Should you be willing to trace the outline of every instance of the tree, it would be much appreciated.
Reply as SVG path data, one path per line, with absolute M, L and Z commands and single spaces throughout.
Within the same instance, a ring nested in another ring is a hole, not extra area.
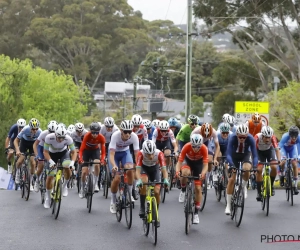
M 203 98 L 199 96 L 195 95 L 193 95 L 191 99 L 192 103 L 191 108 L 191 113 L 200 117 L 203 117 L 204 111 L 203 102 Z

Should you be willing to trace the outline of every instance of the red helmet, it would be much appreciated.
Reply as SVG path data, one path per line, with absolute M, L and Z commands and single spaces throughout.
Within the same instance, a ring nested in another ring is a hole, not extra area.
M 207 138 L 211 137 L 213 130 L 212 125 L 208 123 L 204 123 L 201 127 L 201 129 L 200 134 L 204 137 L 202 138 Z
M 255 122 L 260 122 L 261 120 L 261 115 L 260 114 L 256 112 L 256 114 L 255 112 L 252 116 L 252 121 Z

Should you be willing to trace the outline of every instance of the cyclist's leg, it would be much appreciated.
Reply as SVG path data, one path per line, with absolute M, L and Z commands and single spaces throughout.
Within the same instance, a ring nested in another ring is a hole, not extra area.
M 70 164 L 71 162 L 70 155 L 70 151 L 66 150 L 60 153 L 60 157 L 62 165 L 64 168 L 64 179 L 63 188 L 62 193 L 63 191 L 63 195 L 65 198 L 68 194 L 68 189 L 67 185 L 69 180 L 71 176 Z
M 271 171 L 270 174 L 271 183 L 272 191 L 272 196 L 276 195 L 275 194 L 274 183 L 277 173 L 277 162 L 275 153 L 275 149 L 273 148 L 269 148 L 271 149 L 267 150 L 267 161 L 270 162 Z
M 261 189 L 263 181 L 262 176 L 262 174 L 263 164 L 258 164 L 257 169 L 256 179 L 257 187 L 257 195 L 256 199 L 257 201 L 261 201 L 262 200 L 261 193 Z M 258 159 L 260 162 L 264 162 L 266 159 L 264 152 L 265 151 L 258 150 L 257 148 Z
M 99 164 L 95 164 L 94 167 L 94 188 L 95 192 L 99 192 L 98 181 L 98 180 L 100 173 L 100 153 L 99 149 L 95 149 L 97 150 L 90 150 L 90 160 L 94 161 L 95 162 L 99 162 Z
M 133 160 L 132 156 L 130 152 L 130 150 L 125 150 L 121 160 L 122 165 L 125 169 L 129 169 L 133 168 L 134 161 Z M 133 186 L 134 174 L 134 170 L 130 170 L 126 172 L 128 185 L 129 190 L 130 194 L 132 194 Z M 134 197 L 132 197 L 132 201 L 136 200 L 134 198 Z
M 202 199 L 201 181 L 199 180 L 194 180 L 195 188 L 195 214 L 198 214 L 198 210 L 200 209 L 200 203 Z M 193 161 L 191 165 L 190 163 L 190 167 L 192 171 L 194 177 L 200 177 L 198 176 L 202 173 L 203 163 L 203 159 L 195 161 Z
M 188 159 L 187 157 L 186 157 L 182 164 L 181 171 L 181 175 L 184 176 L 190 176 L 191 174 L 191 169 L 190 167 L 191 163 Z M 181 186 L 181 191 L 179 197 L 179 202 L 182 203 L 184 202 L 184 200 L 186 189 L 187 178 L 183 177 L 180 178 Z
M 87 163 L 83 163 L 81 167 L 81 189 L 79 193 L 79 198 L 83 198 L 84 196 L 85 184 L 86 178 L 88 174 L 88 165 Z M 88 162 L 90 159 L 90 155 L 91 157 L 90 151 L 84 149 L 82 157 L 84 162 Z
M 143 185 L 141 189 L 140 187 L 140 210 L 139 215 L 142 219 L 144 217 L 145 213 L 145 206 L 146 192 L 147 186 L 145 185 Z M 147 183 L 148 182 L 147 167 L 143 166 L 141 166 L 141 173 L 140 171 L 142 181 L 143 183 Z
M 247 171 L 251 170 L 252 166 L 251 156 L 250 152 L 249 152 L 245 154 L 243 160 L 243 167 L 242 165 L 243 170 Z M 243 181 L 242 182 L 242 186 L 244 190 L 244 198 L 247 198 L 247 184 L 250 177 L 250 172 L 244 172 L 242 177 Z

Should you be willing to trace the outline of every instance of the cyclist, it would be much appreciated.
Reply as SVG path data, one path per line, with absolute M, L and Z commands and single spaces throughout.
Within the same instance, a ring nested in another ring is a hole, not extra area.
M 163 120 L 164 121 L 160 121 L 159 128 L 156 128 L 153 134 L 152 139 L 156 145 L 157 149 L 161 150 L 164 154 L 166 156 L 172 155 L 171 154 L 171 147 L 170 140 L 172 144 L 173 145 L 175 154 L 178 154 L 178 149 L 174 135 L 172 131 L 172 130 L 169 129 L 169 124 L 167 121 Z M 167 158 L 166 161 L 167 166 L 171 165 L 170 164 L 170 158 Z
M 261 131 L 261 133 L 256 134 L 254 138 L 256 143 L 257 152 L 259 161 L 264 162 L 266 161 L 270 163 L 271 171 L 270 175 L 272 191 L 272 196 L 275 196 L 274 183 L 277 173 L 277 161 L 276 159 L 281 159 L 280 152 L 274 133 L 272 128 L 268 126 L 264 126 Z M 263 165 L 258 163 L 257 170 L 256 180 L 257 184 L 257 201 L 261 201 L 262 199 L 261 195 L 262 177 L 262 171 Z M 275 159 L 275 154 L 276 154 L 276 158 Z
M 30 182 L 31 184 L 36 165 L 34 152 L 33 150 L 33 146 L 34 142 L 38 137 L 42 131 L 41 131 L 39 122 L 36 118 L 32 118 L 27 126 L 25 126 L 17 136 L 14 141 L 14 145 L 16 150 L 16 154 L 19 158 L 17 161 L 16 166 L 18 170 L 21 166 L 25 158 L 24 154 L 25 154 L 28 150 L 30 155 L 31 171 L 31 178 Z M 19 185 L 20 179 L 20 175 L 19 171 L 16 172 L 15 183 Z M 30 183 L 30 190 L 33 191 L 33 187 Z M 20 142 L 20 147 L 19 145 Z
M 142 149 L 138 153 L 137 159 L 136 174 L 138 180 L 136 186 L 139 187 L 148 182 L 148 178 L 152 182 L 160 182 L 161 178 L 160 167 L 162 172 L 164 180 L 164 185 L 169 186 L 168 178 L 168 174 L 166 170 L 166 165 L 164 155 L 161 151 L 157 149 L 155 144 L 152 140 L 147 140 L 143 142 Z M 142 219 L 145 215 L 145 208 L 146 190 L 146 186 L 143 186 L 140 191 L 140 210 L 139 215 Z M 157 207 L 159 207 L 160 199 L 160 184 L 157 184 L 154 190 L 157 203 Z
M 179 122 L 175 117 L 171 117 L 168 121 L 170 129 L 173 131 L 175 138 L 179 132 L 181 128 L 181 124 Z
M 252 164 L 250 157 L 252 152 L 253 162 L 253 166 L 257 166 L 258 158 L 255 143 L 253 136 L 249 132 L 248 126 L 245 124 L 241 124 L 237 126 L 236 134 L 231 135 L 228 143 L 227 152 L 227 160 L 230 166 L 239 167 L 239 162 L 243 162 L 242 169 L 245 170 L 251 170 Z M 227 193 L 227 205 L 225 211 L 225 215 L 230 215 L 231 211 L 231 201 L 235 180 L 236 176 L 236 172 L 229 168 L 228 172 L 232 175 L 228 178 Z M 243 173 L 243 179 L 242 184 L 244 191 L 244 195 L 247 199 L 247 185 L 249 178 L 250 173 L 248 172 Z
M 141 148 L 141 145 L 142 139 L 147 140 L 148 140 L 148 135 L 147 130 L 143 124 L 142 125 L 142 120 L 143 120 L 141 116 L 137 114 L 133 115 L 131 120 L 133 124 L 133 132 L 138 136 L 140 148 Z M 134 151 L 130 152 L 133 153 L 133 152 Z M 132 151 L 132 148 L 131 149 Z
M 100 164 L 103 165 L 105 164 L 105 159 L 106 155 L 105 148 L 105 138 L 100 132 L 101 127 L 98 122 L 93 122 L 90 126 L 90 131 L 86 133 L 83 139 L 79 152 L 79 163 L 81 164 L 83 163 L 82 168 L 81 185 L 81 189 L 79 193 L 79 197 L 82 198 L 84 197 L 84 189 L 86 177 L 88 174 L 88 164 L 85 164 L 84 162 L 95 161 L 100 163 L 94 165 L 94 190 L 96 193 L 99 192 L 98 180 L 100 171 Z M 101 160 L 100 157 L 100 150 L 101 152 Z
M 41 133 L 34 143 L 33 147 L 34 153 L 36 157 L 38 160 L 38 164 L 36 173 L 37 177 L 34 186 L 34 191 L 37 192 L 39 191 L 39 185 L 40 181 L 39 179 L 44 166 L 44 154 L 43 154 L 45 139 L 48 134 L 53 133 L 54 133 L 56 128 L 58 124 L 57 122 L 53 120 L 54 121 L 50 121 L 47 126 L 47 130 L 45 130 L 42 132 Z
M 261 119 L 261 115 L 258 113 L 256 112 L 252 115 L 252 119 L 248 120 L 245 124 L 247 125 L 249 129 L 249 133 L 254 137 L 257 133 L 260 133 L 262 128 L 265 124 L 265 122 Z
M 153 126 L 151 121 L 147 119 L 143 119 L 145 120 L 142 120 L 142 124 L 144 125 L 147 130 L 148 138 L 150 140 L 152 140 L 153 131 L 154 131 L 156 127 Z
M 178 178 L 180 170 L 182 173 L 182 177 L 180 178 L 181 186 L 181 191 L 179 197 L 179 202 L 184 202 L 184 199 L 186 190 L 186 186 L 187 178 L 184 178 L 184 176 L 191 176 L 192 173 L 195 178 L 199 176 L 200 180 L 194 180 L 195 186 L 195 209 L 194 214 L 193 223 L 198 224 L 199 222 L 198 210 L 200 209 L 200 202 L 202 198 L 201 179 L 204 179 L 206 174 L 208 170 L 208 151 L 207 147 L 203 143 L 203 137 L 198 134 L 192 134 L 191 137 L 190 142 L 186 144 L 182 149 L 176 167 L 176 175 Z
M 123 120 L 120 125 L 120 131 L 115 132 L 112 136 L 109 146 L 109 154 L 108 152 L 109 157 L 108 162 L 111 172 L 116 173 L 118 172 L 120 162 L 124 168 L 129 169 L 133 168 L 133 161 L 132 156 L 130 152 L 129 145 L 133 144 L 134 155 L 135 159 L 139 150 L 139 143 L 138 136 L 134 133 L 132 133 L 133 128 L 133 124 L 131 120 Z M 112 196 L 111 195 L 110 213 L 116 213 L 116 193 L 117 193 L 120 181 L 120 175 L 116 174 L 111 184 L 111 190 Z M 132 193 L 132 188 L 134 173 L 132 170 L 128 170 L 126 174 L 127 174 L 127 178 L 128 182 L 129 192 Z M 132 201 L 135 201 L 132 196 Z
M 231 132 L 235 133 L 236 132 L 235 117 L 234 116 L 230 116 L 228 120 L 229 125 L 230 123 L 231 130 L 230 128 Z
M 74 126 L 74 130 L 70 135 L 74 142 L 75 147 L 77 151 L 78 154 L 79 152 L 80 146 L 81 146 L 84 135 L 88 132 L 85 128 L 83 123 L 76 123 Z
M 15 151 L 14 142 L 15 139 L 21 130 L 26 126 L 26 122 L 24 119 L 20 118 L 20 120 L 19 118 L 16 124 L 15 124 L 10 128 L 9 132 L 5 141 L 5 153 L 7 154 L 8 168 L 7 172 L 11 175 L 12 171 L 11 160 Z
M 281 150 L 281 154 L 282 160 L 280 164 L 280 166 L 282 173 L 286 162 L 285 158 L 290 157 L 288 158 L 293 158 L 292 162 L 294 177 L 295 186 L 294 189 L 294 195 L 298 195 L 299 192 L 297 187 L 298 181 L 298 170 L 297 161 L 298 155 L 297 144 L 300 144 L 299 128 L 297 126 L 294 126 L 290 127 L 288 132 L 284 134 L 283 135 L 279 143 L 279 147 Z
M 152 121 L 152 125 L 156 128 L 159 126 L 160 120 L 156 119 Z
M 70 124 L 67 129 L 68 135 L 71 135 L 75 130 L 75 126 L 72 124 Z
M 230 131 L 231 127 L 230 127 L 229 123 L 224 122 L 222 123 L 221 123 L 219 127 L 219 131 L 217 131 L 217 134 L 220 147 L 220 152 L 222 156 L 226 156 L 227 149 L 229 138 L 233 133 Z
M 71 174 L 70 168 L 74 168 L 74 163 L 77 157 L 77 154 L 75 148 L 74 143 L 71 137 L 67 133 L 67 129 L 62 125 L 58 125 L 55 130 L 55 132 L 47 135 L 45 139 L 44 148 L 44 157 L 47 162 L 47 172 L 46 189 L 46 198 L 44 204 L 44 208 L 50 208 L 50 202 L 51 196 L 50 194 L 53 187 L 53 178 L 56 173 L 55 167 L 59 159 L 61 164 L 64 168 L 64 180 L 62 193 L 65 198 L 68 194 L 67 182 L 70 178 Z M 69 159 L 71 154 L 71 160 Z M 70 153 L 68 150 L 69 147 Z
M 104 123 L 101 127 L 100 132 L 105 138 L 106 143 L 105 141 L 106 156 L 107 156 L 109 143 L 110 143 L 111 137 L 114 132 L 119 131 L 119 129 L 115 124 L 115 122 L 113 118 L 111 117 L 107 117 L 104 119 Z
M 178 133 L 176 137 L 176 141 L 180 151 L 183 147 L 184 145 L 190 141 L 190 136 L 193 130 L 197 127 L 198 127 L 198 120 L 197 116 L 193 115 L 189 115 L 188 118 L 188 124 L 183 125 Z

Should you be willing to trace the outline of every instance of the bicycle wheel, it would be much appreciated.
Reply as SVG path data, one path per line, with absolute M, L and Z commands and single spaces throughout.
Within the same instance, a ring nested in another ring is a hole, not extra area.
M 289 201 L 290 194 L 289 189 L 289 184 L 288 169 L 285 174 L 285 184 L 286 196 L 286 200 Z
M 40 189 L 41 197 L 41 204 L 44 204 L 45 199 L 46 187 L 45 189 L 46 185 L 46 175 L 44 171 L 43 171 L 41 175 Z
M 78 166 L 77 177 L 76 175 L 77 188 L 78 194 L 80 192 L 81 186 L 81 168 L 82 167 Z
M 143 228 L 145 236 L 148 236 L 150 228 L 150 224 L 148 222 L 148 215 L 144 217 L 143 220 Z
M 24 198 L 25 193 L 24 180 L 23 174 L 24 174 L 22 167 L 19 169 L 18 168 L 19 174 L 19 184 L 16 185 L 17 190 L 16 188 L 17 191 L 19 185 L 21 193 L 21 198 Z
M 53 203 L 54 201 L 54 218 L 57 219 L 59 214 L 61 204 L 62 190 L 62 182 L 63 181 L 59 180 L 57 185 L 57 189 L 55 193 Z
M 290 192 L 290 198 L 291 206 L 293 206 L 293 189 L 294 191 L 293 182 L 293 175 L 291 169 L 289 172 L 289 178 Z
M 102 173 L 101 171 L 101 180 L 100 182 L 103 188 L 103 195 L 105 198 L 106 194 L 106 178 L 107 180 L 106 174 L 107 176 L 106 166 L 102 166 L 101 169 Z
M 236 205 L 235 214 L 235 222 L 237 227 L 239 227 L 241 223 L 243 215 L 244 207 L 244 194 L 242 186 L 240 186 L 238 192 L 235 207 Z
M 160 192 L 161 202 L 164 203 L 166 194 L 166 189 L 164 185 L 165 184 L 161 184 Z
M 118 222 L 120 222 L 122 218 L 122 196 L 120 196 L 120 192 L 118 197 L 117 195 L 116 204 L 116 217 Z
M 23 182 L 24 194 L 24 198 L 27 202 L 28 201 L 30 194 L 30 175 L 26 166 L 25 168 L 24 166 L 23 171 Z
M 184 204 L 185 204 L 184 211 L 185 209 L 185 233 L 188 234 L 190 230 L 191 222 L 192 218 L 191 220 L 192 214 L 191 215 L 192 200 L 191 191 L 190 189 L 186 192 Z
M 235 201 L 236 199 L 237 194 L 235 189 L 232 197 L 232 198 L 230 202 L 231 202 L 231 212 L 230 217 L 231 215 L 231 219 L 232 221 L 235 215 L 236 209 L 235 203 L 237 202 Z
M 106 174 L 105 189 L 105 196 L 106 200 L 108 196 L 108 190 L 111 184 L 111 176 L 108 165 L 106 165 Z
M 263 182 L 261 186 L 261 198 L 262 196 L 261 201 L 261 207 L 263 211 L 265 209 L 266 201 L 266 197 L 264 195 L 265 192 L 264 191 L 266 187 L 266 184 L 264 178 L 263 176 Z
M 172 190 L 173 185 L 173 181 L 175 173 L 174 168 L 174 162 L 172 158 L 172 165 L 171 163 L 170 174 L 169 176 L 170 182 L 169 181 L 170 185 L 169 189 Z
M 220 177 L 219 179 L 218 177 L 217 185 L 215 185 L 215 192 L 217 201 L 220 202 L 222 193 L 222 185 Z
M 87 198 L 87 205 L 88 211 L 90 214 L 92 206 L 93 190 L 93 174 L 89 174 L 88 179 L 89 177 L 88 181 L 88 185 L 87 189 L 88 187 Z
M 157 243 L 157 220 L 158 222 L 157 213 L 157 208 L 156 199 L 154 199 L 156 198 L 152 199 L 152 235 L 154 243 L 155 246 Z
M 202 185 L 202 198 L 200 207 L 200 211 L 204 211 L 203 210 L 205 206 L 207 194 L 207 182 L 205 179 L 204 182 Z
M 126 188 L 125 197 L 125 216 L 126 222 L 128 229 L 130 229 L 132 224 L 132 204 L 131 197 L 128 187 Z

